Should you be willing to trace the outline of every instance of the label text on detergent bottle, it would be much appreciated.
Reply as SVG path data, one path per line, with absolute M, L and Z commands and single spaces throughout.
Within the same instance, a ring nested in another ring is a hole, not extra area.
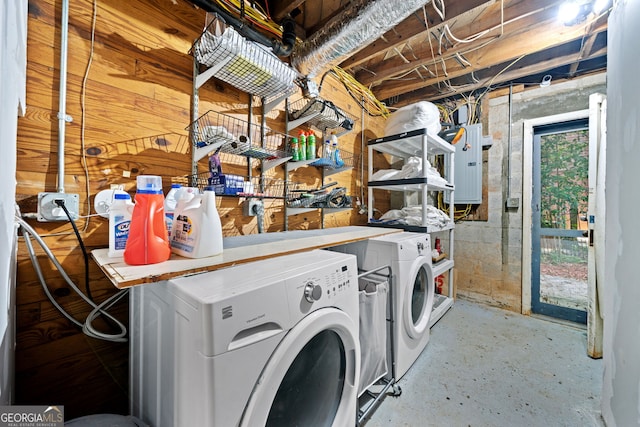
M 125 249 L 126 242 L 128 238 L 130 225 L 130 220 L 123 221 L 124 216 L 118 216 L 115 218 L 116 222 L 114 227 L 115 229 L 115 237 L 114 241 L 116 250 Z
M 192 252 L 194 249 L 195 236 L 192 236 L 193 228 L 191 219 L 186 215 L 177 215 L 174 219 L 172 234 L 171 246 L 186 252 Z

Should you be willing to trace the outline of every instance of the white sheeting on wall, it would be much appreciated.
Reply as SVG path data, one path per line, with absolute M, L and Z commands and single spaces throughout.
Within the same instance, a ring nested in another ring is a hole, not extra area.
M 0 181 L 2 188 L 0 195 L 0 404 L 10 404 L 12 400 L 13 370 L 13 353 L 15 336 L 13 321 L 15 309 L 14 293 L 15 279 L 15 227 L 14 223 L 15 205 L 17 116 L 25 114 L 26 80 L 26 49 L 28 0 L 3 0 L 0 4 Z
M 602 401 L 602 415 L 608 427 L 621 427 L 640 426 L 640 274 L 638 268 L 638 256 L 640 252 L 640 228 L 637 223 L 640 210 L 640 199 L 638 193 L 640 154 L 640 87 L 638 83 L 638 73 L 640 62 L 637 45 L 640 38 L 640 2 L 636 0 L 620 0 L 615 2 L 608 24 L 607 108 L 607 139 L 605 197 L 607 210 L 605 226 L 605 278 L 603 286 L 604 319 L 603 358 L 604 371 Z

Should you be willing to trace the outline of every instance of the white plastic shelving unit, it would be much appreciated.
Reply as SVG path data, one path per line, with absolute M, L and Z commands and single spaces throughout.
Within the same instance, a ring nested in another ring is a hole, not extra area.
M 409 225 L 396 222 L 387 222 L 377 221 L 370 218 L 369 226 L 397 228 L 412 232 L 429 233 L 433 235 L 443 233 L 448 241 L 448 256 L 433 265 L 434 278 L 443 275 L 448 275 L 448 282 L 447 295 L 437 294 L 431 318 L 431 326 L 436 323 L 453 304 L 454 228 L 454 163 L 455 147 L 437 136 L 430 135 L 425 128 L 371 140 L 368 143 L 368 175 L 370 180 L 368 184 L 368 212 L 373 213 L 375 206 L 375 198 L 374 191 L 379 190 L 402 192 L 405 196 L 405 203 L 409 194 L 419 192 L 422 210 L 422 220 L 420 225 Z M 423 166 L 421 176 L 407 179 L 371 180 L 374 172 L 373 167 L 373 151 L 384 153 L 406 162 L 410 157 L 420 157 L 423 165 L 427 165 L 427 160 L 432 160 L 437 156 L 443 156 L 446 165 L 445 169 L 447 173 L 445 184 L 435 182 L 427 176 L 427 169 Z M 448 215 L 450 219 L 446 225 L 442 226 L 429 225 L 427 211 L 429 204 L 429 194 L 433 192 L 443 192 L 447 194 L 450 202 Z M 432 236 L 432 242 L 436 237 Z

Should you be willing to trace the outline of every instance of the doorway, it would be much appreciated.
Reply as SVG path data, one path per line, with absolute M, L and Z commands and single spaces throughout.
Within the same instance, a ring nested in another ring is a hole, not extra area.
M 589 300 L 588 289 L 588 228 L 587 215 L 589 188 L 588 184 L 589 170 L 589 123 L 587 118 L 537 126 L 533 128 L 531 228 L 531 312 L 574 322 L 586 324 Z

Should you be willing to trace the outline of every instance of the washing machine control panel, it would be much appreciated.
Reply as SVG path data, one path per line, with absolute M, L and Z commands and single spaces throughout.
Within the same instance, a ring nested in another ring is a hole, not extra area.
M 306 283 L 304 290 L 304 295 L 306 300 L 311 303 L 317 301 L 321 298 L 322 294 L 322 287 L 318 284 L 311 280 Z
M 357 281 L 352 277 L 353 273 L 344 265 L 333 266 L 322 271 L 319 271 L 312 275 L 306 276 L 297 287 L 303 292 L 303 299 L 312 304 L 316 302 L 327 303 L 355 286 Z

